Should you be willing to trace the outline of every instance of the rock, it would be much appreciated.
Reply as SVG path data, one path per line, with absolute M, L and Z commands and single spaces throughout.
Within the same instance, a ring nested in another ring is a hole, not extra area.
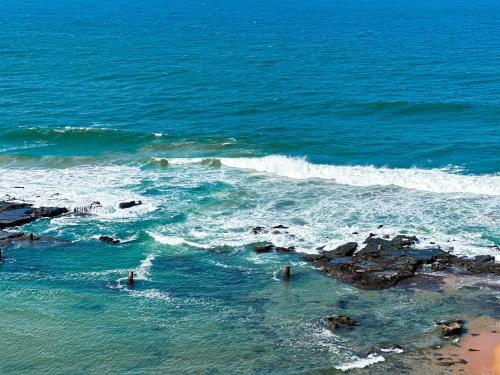
M 16 209 L 6 210 L 0 212 L 0 229 L 5 228 L 20 226 L 31 222 L 36 220 L 36 218 L 33 214 L 34 210 L 31 208 L 14 208 Z
M 259 226 L 252 228 L 251 232 L 254 234 L 263 234 L 268 232 L 266 228 Z
M 379 225 L 378 225 L 377 229 L 380 229 L 385 225 L 381 224 Z
M 393 238 L 391 242 L 391 246 L 398 248 L 413 245 L 418 241 L 417 237 L 415 236 L 398 235 Z
M 382 238 L 386 239 L 390 239 L 390 236 L 387 234 L 386 234 L 382 236 L 384 237 Z
M 273 251 L 274 249 L 274 245 L 269 243 L 268 244 L 257 246 L 254 248 L 255 252 L 260 253 L 268 253 Z
M 112 237 L 104 235 L 103 235 L 99 237 L 99 240 L 106 243 L 111 244 L 119 244 L 121 240 L 115 239 Z
M 293 252 L 295 251 L 295 247 L 294 246 L 290 246 L 288 247 L 275 247 L 275 251 L 278 252 L 282 252 L 280 253 L 287 252 Z
M 367 244 L 372 238 L 376 236 L 377 235 L 373 233 L 369 233 L 368 237 L 363 241 L 363 244 Z
M 24 233 L 20 232 L 9 232 L 1 230 L 0 231 L 0 241 L 1 241 L 14 238 L 22 237 Z
M 462 332 L 463 325 L 463 321 L 461 320 L 449 320 L 451 321 L 438 322 L 437 325 L 440 326 L 442 335 L 445 336 L 456 335 L 460 335 Z
M 273 226 L 272 229 L 287 229 L 290 227 L 285 226 L 280 224 L 280 225 Z
M 356 235 L 360 234 L 356 231 L 355 231 L 350 234 L 354 235 Z
M 334 330 L 339 327 L 351 327 L 351 328 L 357 325 L 357 321 L 350 318 L 349 316 L 345 315 L 336 315 L 334 316 L 325 317 L 324 319 L 326 324 L 326 328 L 330 330 Z
M 40 218 L 52 218 L 60 216 L 65 214 L 68 213 L 68 209 L 63 207 L 42 207 L 34 209 L 34 213 L 35 217 Z
M 19 226 L 29 223 L 41 218 L 51 218 L 59 216 L 68 212 L 67 208 L 55 207 L 47 207 L 33 208 L 32 204 L 28 204 L 21 202 L 12 202 L 0 201 L 0 229 Z
M 327 251 L 321 251 L 321 254 L 327 258 L 332 259 L 336 257 L 348 257 L 352 256 L 355 251 L 357 247 L 357 243 L 355 242 L 350 242 L 339 246 L 333 250 Z
M 263 245 L 259 245 L 255 247 L 255 251 L 258 253 L 267 253 L 275 251 L 275 252 L 280 253 L 294 252 L 296 247 L 292 246 L 286 247 L 275 246 L 271 243 L 267 243 Z
M 132 200 L 134 201 L 124 202 L 120 203 L 119 206 L 120 209 L 125 209 L 130 208 L 139 205 L 143 204 L 142 203 L 142 201 L 138 201 Z

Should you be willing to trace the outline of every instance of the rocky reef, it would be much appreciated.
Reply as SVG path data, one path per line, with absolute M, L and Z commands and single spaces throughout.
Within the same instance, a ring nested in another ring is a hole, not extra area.
M 347 243 L 329 251 L 320 250 L 319 254 L 304 254 L 304 259 L 310 262 L 322 272 L 336 277 L 359 288 L 368 289 L 381 289 L 395 286 L 399 281 L 414 277 L 417 272 L 425 270 L 429 272 L 438 271 L 449 271 L 460 270 L 471 273 L 487 273 L 500 275 L 500 264 L 495 263 L 495 257 L 488 255 L 482 255 L 471 258 L 459 257 L 437 247 L 420 248 L 414 247 L 419 240 L 414 236 L 398 235 L 391 239 L 378 238 L 371 234 L 364 242 L 365 246 L 357 252 L 358 244 L 354 242 Z

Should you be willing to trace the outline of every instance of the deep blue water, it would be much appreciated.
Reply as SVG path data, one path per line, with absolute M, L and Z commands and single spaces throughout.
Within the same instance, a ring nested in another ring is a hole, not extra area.
M 487 289 L 464 296 L 464 292 L 360 291 L 317 273 L 295 256 L 257 256 L 252 250 L 254 242 L 266 240 L 312 253 L 320 245 L 334 246 L 348 240 L 361 240 L 383 222 L 382 234 L 411 233 L 465 255 L 493 253 L 487 246 L 500 243 L 500 1 L 399 1 L 395 0 L 307 1 L 68 1 L 0 1 L 0 200 L 8 194 L 41 205 L 85 206 L 97 199 L 104 205 L 89 218 L 69 217 L 31 225 L 29 230 L 68 241 L 33 249 L 23 244 L 6 251 L 6 262 L 0 266 L 0 314 L 11 324 L 0 327 L 3 344 L 15 348 L 0 364 L 0 372 L 39 373 L 306 373 L 338 367 L 383 341 L 409 340 L 432 329 L 434 320 L 457 313 L 498 315 L 497 295 Z M 366 328 L 348 333 L 328 334 L 318 321 L 323 316 L 343 312 L 358 318 Z M 286 224 L 299 241 L 280 234 L 255 236 L 248 231 L 255 225 Z M 298 276 L 289 286 L 277 281 L 282 264 L 290 262 Z M 123 288 L 123 277 L 133 268 L 139 276 L 135 291 Z M 95 240 L 102 233 L 129 241 L 113 248 Z M 145 204 L 128 211 L 117 210 L 118 202 L 140 198 Z M 350 300 L 347 311 L 337 308 L 337 300 Z M 389 333 L 383 326 L 402 328 Z

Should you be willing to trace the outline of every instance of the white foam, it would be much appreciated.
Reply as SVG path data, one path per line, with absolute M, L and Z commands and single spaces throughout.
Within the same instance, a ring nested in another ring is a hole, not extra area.
M 146 258 L 142 260 L 138 267 L 134 270 L 134 275 L 135 279 L 142 280 L 149 280 L 151 268 L 153 264 L 153 260 L 156 258 L 157 254 L 155 253 L 151 253 L 146 256 Z
M 196 243 L 185 239 L 181 237 L 163 235 L 158 233 L 152 232 L 147 232 L 154 240 L 164 245 L 177 246 L 185 244 L 194 247 L 206 249 L 213 247 L 210 245 L 205 245 Z
M 160 291 L 156 289 L 151 289 L 140 291 L 134 290 L 130 290 L 130 289 L 126 291 L 134 297 L 141 298 L 153 299 L 153 300 L 170 302 L 172 299 L 171 295 L 169 293 Z
M 101 207 L 95 207 L 90 211 L 102 218 L 125 218 L 153 211 L 156 207 L 151 200 L 134 192 L 132 188 L 140 184 L 145 177 L 140 168 L 127 166 L 110 165 L 106 166 L 84 166 L 56 169 L 0 168 L 0 192 L 5 193 L 38 206 L 58 206 L 65 207 L 71 210 L 89 206 L 92 202 L 97 201 L 101 202 Z M 124 210 L 118 209 L 119 202 L 141 199 L 143 204 Z M 17 189 L 12 187 L 22 185 L 24 189 Z
M 356 356 L 352 357 L 352 361 L 343 365 L 335 367 L 338 369 L 342 371 L 347 371 L 353 369 L 360 368 L 364 368 L 373 364 L 385 361 L 385 358 L 379 355 L 375 354 L 370 354 L 365 358 L 361 358 Z
M 268 173 L 293 179 L 317 179 L 332 180 L 339 184 L 355 186 L 396 186 L 404 188 L 437 193 L 461 193 L 500 196 L 500 175 L 463 175 L 449 172 L 449 170 L 438 169 L 400 168 L 379 168 L 371 166 L 346 166 L 315 164 L 309 162 L 304 158 L 290 157 L 279 155 L 272 155 L 263 157 L 241 158 L 222 158 L 218 159 L 223 166 L 234 168 L 245 169 Z M 155 158 L 155 160 L 166 160 L 172 165 L 195 164 L 204 162 L 211 158 L 179 158 L 169 159 Z

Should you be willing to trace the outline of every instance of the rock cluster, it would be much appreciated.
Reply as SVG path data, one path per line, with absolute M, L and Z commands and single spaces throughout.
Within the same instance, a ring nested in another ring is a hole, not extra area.
M 425 265 L 429 265 L 432 270 L 445 270 L 453 268 L 458 268 L 475 273 L 489 273 L 500 274 L 500 265 L 495 262 L 495 258 L 491 256 L 477 256 L 473 258 L 458 257 L 447 252 L 438 247 L 418 249 L 413 246 L 419 241 L 415 236 L 398 235 L 389 240 L 380 238 L 371 235 L 365 240 L 366 246 L 356 253 L 357 243 L 353 242 L 342 245 L 332 251 L 322 251 L 318 254 L 305 254 L 304 258 L 312 263 L 323 272 L 336 277 L 357 287 L 365 289 L 380 289 L 392 287 L 402 280 L 413 277 L 417 271 Z
M 41 207 L 35 208 L 33 205 L 21 202 L 4 201 L 0 201 L 0 229 L 20 226 L 34 221 L 41 218 L 53 218 L 68 213 L 68 209 L 61 207 Z

